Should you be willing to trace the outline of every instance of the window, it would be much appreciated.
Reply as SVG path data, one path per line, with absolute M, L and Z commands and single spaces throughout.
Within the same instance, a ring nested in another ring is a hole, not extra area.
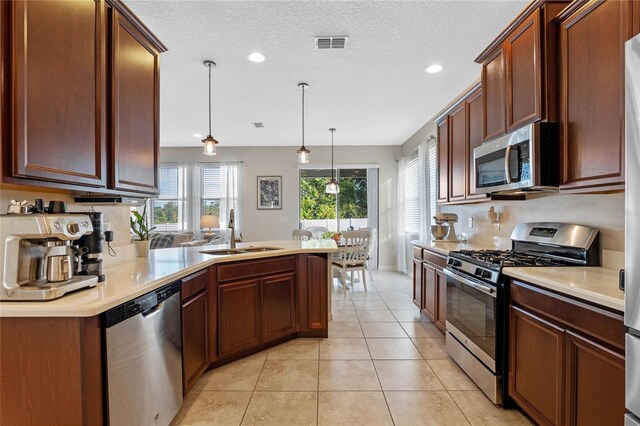
M 184 196 L 182 189 L 182 176 L 183 178 L 182 168 L 178 166 L 165 166 L 160 168 L 160 193 L 159 198 L 152 200 L 152 223 L 158 231 L 176 231 L 184 229 L 184 219 L 183 214 Z
M 420 206 L 421 191 L 420 184 L 420 164 L 419 160 L 418 149 L 415 149 L 406 156 L 404 174 L 404 198 L 405 206 L 404 229 L 406 233 L 418 234 L 420 231 L 420 215 L 421 211 Z
M 201 173 L 201 204 L 200 202 L 201 215 L 213 215 L 220 216 L 221 181 L 221 171 L 220 167 L 214 166 L 202 166 Z

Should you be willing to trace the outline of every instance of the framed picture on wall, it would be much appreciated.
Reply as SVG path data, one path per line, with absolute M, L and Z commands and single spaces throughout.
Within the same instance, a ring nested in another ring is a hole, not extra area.
M 282 176 L 257 176 L 257 206 L 258 210 L 273 210 L 282 209 Z

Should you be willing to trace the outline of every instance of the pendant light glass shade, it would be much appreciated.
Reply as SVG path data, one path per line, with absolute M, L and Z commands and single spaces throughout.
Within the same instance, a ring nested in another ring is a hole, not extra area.
M 302 91 L 302 143 L 301 147 L 297 151 L 298 159 L 298 163 L 305 164 L 309 162 L 310 155 L 310 151 L 305 146 L 304 140 L 305 134 L 305 89 L 309 87 L 307 83 L 299 83 L 297 87 L 300 87 Z
M 203 64 L 208 68 L 209 72 L 209 130 L 208 134 L 206 138 L 200 141 L 204 144 L 203 153 L 205 155 L 212 156 L 216 156 L 216 146 L 219 142 L 212 136 L 211 127 L 211 72 L 214 67 L 216 67 L 216 63 L 207 59 Z
M 339 184 L 335 178 L 334 159 L 334 136 L 335 128 L 330 128 L 331 136 L 331 178 L 326 186 L 326 193 L 331 194 L 338 194 L 340 191 Z

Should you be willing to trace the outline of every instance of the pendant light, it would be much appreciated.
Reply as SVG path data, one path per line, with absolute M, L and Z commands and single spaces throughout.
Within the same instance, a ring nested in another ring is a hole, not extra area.
M 334 165 L 334 136 L 335 128 L 330 128 L 329 130 L 331 133 L 331 178 L 326 186 L 326 193 L 332 194 L 336 194 L 340 192 L 339 184 L 338 183 L 334 176 L 335 172 Z
M 211 130 L 211 75 L 212 69 L 216 67 L 216 63 L 210 60 L 205 60 L 203 64 L 208 68 L 209 76 L 209 130 L 208 134 L 206 138 L 201 140 L 204 145 L 204 149 L 203 151 L 204 155 L 212 156 L 216 155 L 216 146 L 219 142 L 213 138 Z
M 305 109 L 304 111 L 305 103 L 305 91 L 308 87 L 308 83 L 299 83 L 298 86 L 302 91 L 302 143 L 301 147 L 297 150 L 298 158 L 298 163 L 302 164 L 309 163 L 309 157 L 310 151 L 305 146 L 304 141 L 305 131 L 304 133 L 305 119 Z

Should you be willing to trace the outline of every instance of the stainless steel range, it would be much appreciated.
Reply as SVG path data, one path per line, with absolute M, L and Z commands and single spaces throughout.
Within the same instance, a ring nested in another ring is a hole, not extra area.
M 444 272 L 447 276 L 447 300 L 446 343 L 449 354 L 465 371 L 494 403 L 502 405 L 506 398 L 506 386 L 508 327 L 508 290 L 502 272 L 502 267 L 517 266 L 583 266 L 600 264 L 598 230 L 582 226 L 557 223 L 530 223 L 517 225 L 511 235 L 512 250 L 463 250 L 450 252 Z

